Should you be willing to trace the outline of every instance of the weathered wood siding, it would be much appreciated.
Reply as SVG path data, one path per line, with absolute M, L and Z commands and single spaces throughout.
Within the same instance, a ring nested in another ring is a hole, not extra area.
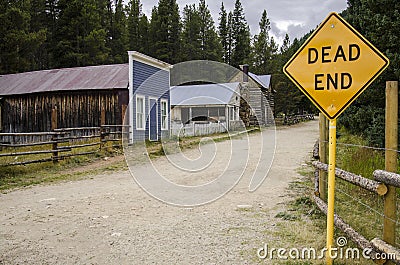
M 42 132 L 51 131 L 51 112 L 53 108 L 57 107 L 57 118 L 58 128 L 95 127 L 100 126 L 102 107 L 105 110 L 106 124 L 121 124 L 122 119 L 121 106 L 128 103 L 127 100 L 128 95 L 127 90 L 94 90 L 90 91 L 80 91 L 58 92 L 4 96 L 1 103 L 1 128 L 2 132 Z
M 243 86 L 241 93 L 242 98 L 241 103 L 240 117 L 244 123 L 248 126 L 252 125 L 269 125 L 274 123 L 274 119 L 273 115 L 274 111 L 274 97 L 272 92 L 270 88 L 266 89 L 261 88 L 253 79 L 249 77 L 248 82 L 243 83 L 243 72 L 240 71 L 230 82 L 241 82 Z M 250 104 L 256 114 L 251 116 L 250 110 Z

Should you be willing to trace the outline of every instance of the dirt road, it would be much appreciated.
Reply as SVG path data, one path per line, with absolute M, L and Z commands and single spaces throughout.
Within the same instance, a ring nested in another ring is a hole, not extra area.
M 123 171 L 95 176 L 85 180 L 33 187 L 0 195 L 0 264 L 252 264 L 260 262 L 255 251 L 262 246 L 263 242 L 273 242 L 278 248 L 281 238 L 275 238 L 271 232 L 276 229 L 274 216 L 285 207 L 283 203 L 291 198 L 283 195 L 290 182 L 299 177 L 296 170 L 310 158 L 313 145 L 318 136 L 318 121 L 312 121 L 302 124 L 277 130 L 277 146 L 274 162 L 267 178 L 261 187 L 255 192 L 249 194 L 248 189 L 250 175 L 245 174 L 237 186 L 219 200 L 203 206 L 188 208 L 170 206 L 149 196 L 136 184 L 128 171 Z M 217 147 L 224 144 L 217 142 Z

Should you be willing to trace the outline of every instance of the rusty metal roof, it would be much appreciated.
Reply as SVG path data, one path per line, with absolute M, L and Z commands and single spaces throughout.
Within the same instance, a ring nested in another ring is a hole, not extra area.
M 114 89 L 128 88 L 129 64 L 115 64 L 113 65 L 109 65 L 93 66 L 70 68 L 46 70 L 5 75 L 0 76 L 0 96 L 36 93 L 41 92 L 68 91 L 75 90 L 91 90 Z

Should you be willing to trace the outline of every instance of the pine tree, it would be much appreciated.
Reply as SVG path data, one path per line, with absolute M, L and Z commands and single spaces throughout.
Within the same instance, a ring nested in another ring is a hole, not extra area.
M 110 49 L 106 45 L 106 41 L 108 33 L 108 26 L 106 17 L 107 13 L 107 2 L 110 0 L 84 0 L 83 11 L 81 19 L 85 26 L 83 32 L 82 38 L 83 44 L 81 52 L 82 56 L 82 65 L 97 65 L 106 63 L 110 62 Z
M 58 58 L 54 57 L 54 49 L 57 43 L 55 38 L 57 29 L 57 20 L 59 15 L 58 0 L 45 0 L 46 4 L 45 3 L 46 9 L 45 8 L 46 18 L 46 41 L 43 46 L 45 46 L 40 48 L 40 53 L 44 53 L 38 56 L 40 61 L 40 68 L 45 69 L 54 68 L 57 63 Z
M 152 44 L 152 56 L 169 63 L 173 64 L 179 61 L 180 51 L 180 37 L 181 25 L 180 20 L 179 9 L 178 5 L 175 0 L 159 0 L 158 7 L 153 8 L 151 21 L 150 24 L 150 40 L 149 40 Z
M 379 1 L 365 0 L 348 0 L 348 7 L 343 14 L 344 18 L 374 45 L 387 56 L 390 61 L 388 68 L 373 82 L 369 88 L 365 90 L 357 100 L 344 112 L 339 121 L 341 126 L 344 126 L 350 133 L 361 134 L 366 138 L 370 145 L 383 146 L 384 142 L 384 132 L 382 129 L 384 126 L 385 90 L 385 81 L 400 79 L 400 57 L 399 53 L 400 33 L 400 21 L 399 16 L 400 2 L 396 0 Z
M 38 31 L 42 29 L 46 29 L 46 19 L 46 1 L 44 0 L 31 0 L 30 3 L 30 20 L 29 27 L 31 31 Z
M 139 22 L 138 32 L 139 34 L 138 39 L 139 49 L 138 47 L 139 52 L 146 54 L 150 54 L 150 47 L 149 49 L 150 44 L 149 39 L 149 22 L 147 16 L 144 14 L 143 13 L 140 17 Z
M 284 38 L 282 46 L 280 48 L 280 54 L 282 54 L 283 55 L 287 53 L 290 47 L 290 39 L 288 34 L 286 33 Z
M 229 63 L 229 59 L 228 56 L 229 52 L 228 27 L 228 22 L 227 13 L 224 6 L 224 5 L 223 1 L 222 3 L 219 15 L 219 25 L 218 29 L 219 37 L 220 38 L 223 52 L 222 55 L 222 61 L 225 63 Z
M 127 61 L 128 38 L 127 33 L 127 20 L 123 4 L 123 0 L 116 0 L 115 12 L 111 11 L 111 16 L 112 20 L 110 32 L 110 44 L 112 59 L 112 63 L 122 63 Z
M 149 46 L 149 55 L 153 56 L 154 57 L 156 53 L 156 48 L 154 44 L 154 43 L 159 37 L 157 36 L 158 32 L 158 30 L 157 28 L 159 23 L 160 22 L 156 21 L 158 17 L 158 11 L 156 6 L 155 5 L 152 9 L 152 11 L 149 23 L 148 40 L 152 45 Z
M 38 50 L 45 41 L 46 39 L 46 30 L 40 27 L 30 30 L 31 15 L 30 14 L 31 6 L 29 1 L 8 1 L 2 0 L 0 7 L 0 24 L 3 28 L 0 32 L 0 73 L 12 73 L 26 71 L 38 68 L 37 63 L 34 57 Z
M 233 25 L 232 23 L 233 31 L 233 47 L 231 65 L 237 67 L 240 65 L 245 63 L 249 56 L 250 52 L 250 30 L 246 20 L 243 8 L 240 0 L 236 0 L 234 9 L 233 14 Z
M 279 72 L 281 68 L 279 65 L 277 54 L 278 50 L 278 46 L 273 37 L 269 37 L 269 32 L 271 28 L 266 9 L 264 10 L 261 19 L 259 23 L 260 29 L 260 33 L 254 36 L 254 38 L 252 50 L 251 57 L 253 61 L 254 71 L 259 74 L 262 74 Z
M 266 69 L 266 73 L 274 73 L 279 72 L 281 71 L 281 67 L 279 67 L 278 57 L 278 53 L 279 47 L 275 40 L 273 36 L 271 36 L 269 45 L 270 57 L 270 67 Z
M 49 40 L 51 40 L 51 20 L 49 20 L 51 12 L 47 8 L 47 4 L 48 4 L 46 0 L 31 0 L 30 13 L 30 22 L 29 28 L 30 32 L 42 32 L 45 36 L 46 40 L 42 43 L 41 43 L 39 48 L 33 53 L 32 59 L 33 61 L 32 70 L 39 70 L 48 68 L 50 63 L 50 59 L 49 55 L 50 53 L 49 48 L 51 47 L 49 44 Z
M 228 16 L 227 29 L 227 46 L 226 63 L 230 65 L 232 65 L 232 56 L 234 47 L 234 33 L 233 20 L 233 16 L 232 12 L 229 12 Z
M 260 33 L 254 36 L 253 46 L 252 51 L 252 55 L 251 55 L 253 62 L 254 71 L 259 74 L 263 73 L 265 74 L 272 70 L 267 68 L 271 67 L 270 66 L 272 57 L 271 55 L 270 42 L 269 32 L 271 28 L 269 19 L 268 19 L 266 10 L 263 10 L 262 17 L 259 23 L 260 29 Z
M 130 0 L 129 4 L 128 5 L 129 12 L 128 13 L 128 20 L 127 24 L 128 28 L 128 36 L 129 42 L 128 46 L 129 50 L 136 51 L 138 51 L 140 47 L 139 44 L 139 27 L 140 17 L 142 14 L 142 10 L 141 12 L 142 6 L 140 0 Z
M 220 61 L 222 48 L 215 28 L 215 24 L 210 11 L 206 4 L 205 0 L 200 0 L 198 11 L 200 18 L 200 25 L 201 59 L 205 60 L 209 60 Z
M 59 11 L 54 38 L 56 43 L 54 50 L 54 57 L 56 60 L 56 67 L 67 67 L 93 65 L 103 64 L 109 62 L 110 58 L 110 50 L 106 45 L 106 41 L 108 33 L 106 23 L 105 14 L 107 14 L 107 5 L 105 1 L 89 0 L 82 1 L 78 0 L 59 0 L 58 5 Z
M 202 59 L 202 49 L 201 22 L 201 18 L 199 13 L 195 5 L 186 5 L 183 10 L 182 27 L 182 32 L 181 36 L 182 42 L 181 57 L 181 61 L 196 60 Z

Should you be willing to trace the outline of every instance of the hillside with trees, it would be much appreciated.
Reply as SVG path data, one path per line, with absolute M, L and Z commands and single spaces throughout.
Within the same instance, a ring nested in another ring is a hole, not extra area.
M 380 1 L 372 0 L 348 0 L 348 8 L 342 13 L 343 17 L 375 46 L 389 58 L 390 62 L 389 66 L 378 79 L 374 81 L 370 87 L 364 91 L 361 95 L 343 114 L 338 121 L 351 133 L 363 136 L 370 144 L 381 147 L 384 147 L 385 92 L 385 81 L 399 81 L 400 75 L 400 2 L 395 0 Z
M 23 0 L 19 1 L 1 0 L 0 21 L 2 27 L 0 49 L 0 74 L 5 74 L 46 69 L 120 63 L 127 63 L 127 50 L 135 50 L 172 64 L 190 60 L 211 60 L 225 63 L 237 67 L 242 64 L 250 64 L 252 72 L 259 74 L 277 74 L 278 87 L 277 99 L 282 90 L 282 99 L 293 92 L 296 96 L 290 97 L 297 100 L 289 104 L 283 104 L 284 108 L 280 108 L 280 103 L 276 106 L 279 112 L 291 113 L 309 109 L 299 106 L 299 102 L 308 102 L 286 79 L 280 83 L 281 68 L 293 49 L 287 35 L 284 44 L 280 49 L 270 33 L 271 27 L 266 9 L 260 19 L 260 33 L 252 37 L 241 1 L 236 0 L 233 10 L 227 10 L 222 1 L 218 21 L 214 21 L 207 4 L 205 0 L 198 0 L 198 3 L 179 7 L 176 0 L 161 0 L 153 7 L 150 18 L 143 14 L 141 0 Z
M 142 11 L 142 5 L 140 0 L 58 0 L 1 0 L 0 21 L 2 25 L 0 51 L 0 74 L 14 73 L 35 70 L 93 65 L 120 63 L 127 62 L 127 50 L 136 50 L 172 64 L 188 60 L 203 59 L 225 62 L 235 66 L 248 62 L 251 49 L 251 35 L 240 0 L 236 1 L 234 10 L 227 12 L 222 5 L 221 17 L 218 26 L 213 19 L 211 13 L 205 0 L 201 0 L 196 4 L 179 7 L 176 0 L 159 0 L 158 5 L 152 9 L 151 17 L 147 17 Z
M 127 63 L 127 50 L 136 50 L 172 64 L 190 60 L 210 60 L 222 62 L 237 67 L 242 64 L 249 64 L 253 73 L 260 74 L 273 74 L 272 82 L 275 92 L 275 114 L 282 113 L 288 114 L 317 111 L 310 102 L 281 71 L 282 67 L 302 44 L 311 32 L 299 39 L 290 40 L 290 36 L 286 35 L 281 47 L 270 33 L 271 25 L 267 10 L 263 12 L 259 24 L 259 33 L 252 37 L 241 0 L 236 0 L 233 10 L 227 10 L 222 0 L 218 21 L 214 21 L 206 0 L 198 0 L 198 3 L 179 7 L 176 0 L 159 0 L 148 18 L 143 12 L 141 0 L 19 0 L 0 0 L 0 39 L 0 74 L 4 74 L 46 69 L 104 64 Z M 400 3 L 396 0 L 348 0 L 348 7 L 341 15 L 349 22 L 390 59 L 390 66 L 384 73 L 338 120 L 352 133 L 361 134 L 374 144 L 383 145 L 384 94 L 385 80 L 399 80 L 400 55 L 399 51 L 400 25 L 399 18 Z

